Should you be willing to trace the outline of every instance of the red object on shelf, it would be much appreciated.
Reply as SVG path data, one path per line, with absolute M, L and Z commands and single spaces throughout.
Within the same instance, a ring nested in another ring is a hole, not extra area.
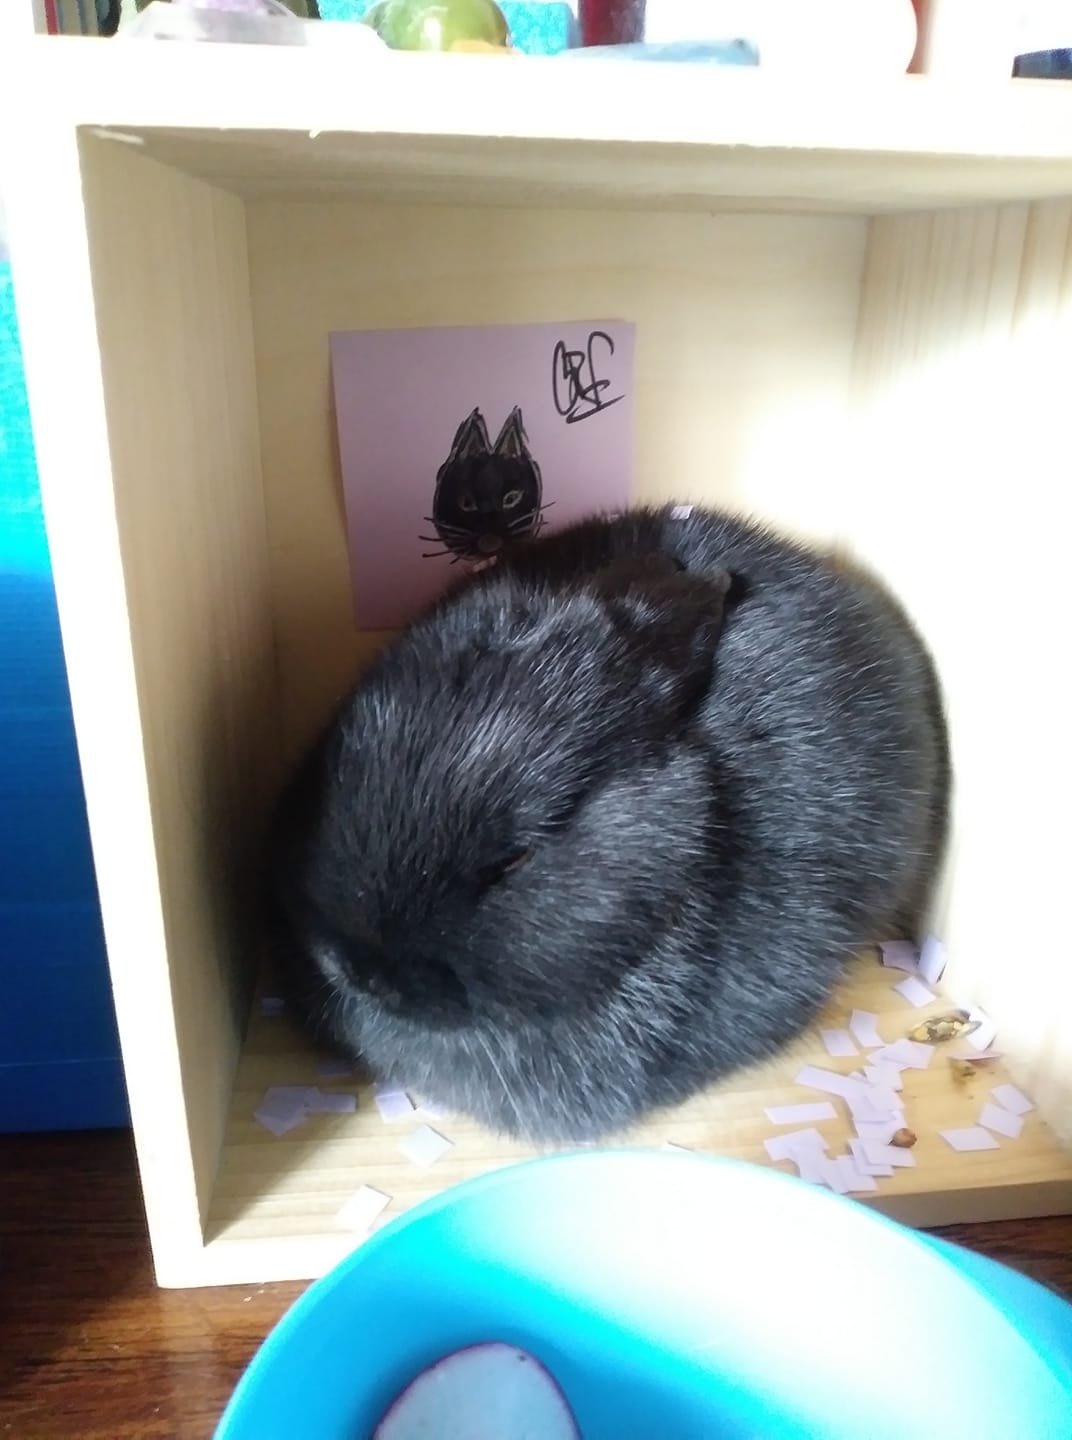
M 645 0 L 579 0 L 579 23 L 582 45 L 587 46 L 637 43 L 643 40 L 645 5 Z

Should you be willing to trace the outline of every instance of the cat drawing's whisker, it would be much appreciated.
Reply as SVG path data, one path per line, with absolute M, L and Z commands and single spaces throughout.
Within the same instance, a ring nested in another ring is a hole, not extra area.
M 430 524 L 436 528 L 453 531 L 460 534 L 468 533 L 467 527 L 445 520 L 429 516 L 424 518 L 426 523 Z

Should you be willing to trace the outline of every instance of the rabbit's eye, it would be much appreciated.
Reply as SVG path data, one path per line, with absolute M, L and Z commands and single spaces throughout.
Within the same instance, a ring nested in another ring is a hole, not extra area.
M 521 501 L 523 492 L 519 489 L 513 489 L 504 495 L 502 501 L 502 505 L 504 509 L 514 509 Z
M 526 847 L 516 850 L 490 865 L 483 866 L 476 874 L 482 888 L 488 888 L 502 880 L 505 876 L 520 869 L 532 859 L 535 850 Z

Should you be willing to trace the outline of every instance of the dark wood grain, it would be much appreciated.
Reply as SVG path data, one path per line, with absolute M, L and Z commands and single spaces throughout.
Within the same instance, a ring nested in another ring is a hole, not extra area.
M 0 1138 L 0 1437 L 24 1440 L 208 1440 L 233 1387 L 263 1337 L 304 1287 L 296 1284 L 175 1291 L 158 1291 L 153 1281 L 130 1140 L 126 1134 Z M 947 1228 L 939 1233 L 1011 1265 L 1072 1297 L 1072 1218 Z

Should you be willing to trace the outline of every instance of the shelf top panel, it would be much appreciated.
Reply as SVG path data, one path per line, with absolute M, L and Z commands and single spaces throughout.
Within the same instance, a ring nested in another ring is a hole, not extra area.
M 735 208 L 875 213 L 1072 196 L 1072 86 L 1043 81 L 994 82 L 961 88 L 920 76 L 878 82 L 777 76 L 757 70 L 540 58 L 337 53 L 277 47 L 160 44 L 37 37 L 24 43 L 15 63 L 28 82 L 20 89 L 20 144 L 42 127 L 61 125 L 116 135 L 171 164 L 245 195 L 391 192 L 401 199 L 483 203 L 659 204 L 684 209 Z

